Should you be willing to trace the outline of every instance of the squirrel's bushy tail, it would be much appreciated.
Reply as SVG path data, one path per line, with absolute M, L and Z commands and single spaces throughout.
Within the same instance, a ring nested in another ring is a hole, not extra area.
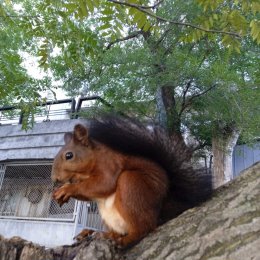
M 90 120 L 89 137 L 108 146 L 109 147 L 122 153 L 142 157 L 154 161 L 166 170 L 170 182 L 169 191 L 172 197 L 173 203 L 184 205 L 187 205 L 186 208 L 195 206 L 204 201 L 211 195 L 212 189 L 212 181 L 211 174 L 205 169 L 193 169 L 188 160 L 191 156 L 191 150 L 182 142 L 178 138 L 170 137 L 161 127 L 147 126 L 134 119 L 126 117 L 107 115 Z

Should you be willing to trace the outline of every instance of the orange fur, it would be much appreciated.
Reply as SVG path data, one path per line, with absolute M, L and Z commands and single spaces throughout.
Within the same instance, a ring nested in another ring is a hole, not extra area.
M 104 236 L 114 239 L 120 244 L 124 246 L 130 245 L 138 241 L 158 225 L 158 219 L 163 201 L 166 196 L 168 188 L 168 178 L 164 169 L 156 163 L 144 158 L 136 156 L 123 154 L 110 148 L 103 144 L 89 138 L 88 135 L 88 129 L 82 125 L 76 125 L 73 134 L 66 134 L 64 139 L 66 144 L 60 151 L 55 158 L 53 165 L 52 176 L 53 181 L 62 183 L 64 185 L 54 191 L 53 196 L 61 206 L 71 198 L 75 198 L 81 200 L 92 200 L 97 202 L 101 216 L 109 231 Z

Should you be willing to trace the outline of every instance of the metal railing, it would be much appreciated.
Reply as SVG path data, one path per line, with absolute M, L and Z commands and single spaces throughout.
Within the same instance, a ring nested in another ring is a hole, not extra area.
M 38 161 L 40 162 L 16 162 L 0 164 L 0 218 L 31 221 L 31 220 L 44 221 L 73 222 L 77 226 L 84 228 L 90 228 L 98 230 L 103 229 L 102 222 L 95 202 L 78 202 L 72 199 L 61 207 L 52 198 L 53 184 L 51 180 L 51 162 Z M 50 101 L 36 105 L 40 109 L 36 116 L 36 122 L 53 120 L 79 118 L 87 111 L 93 108 L 93 102 L 97 101 L 103 105 L 109 107 L 113 107 L 99 96 L 93 96 L 89 97 L 80 97 L 76 103 L 76 99 L 66 99 L 54 101 Z M 16 106 L 5 106 L 0 108 L 0 124 L 21 124 L 24 118 L 24 114 L 20 108 Z M 63 106 L 59 109 L 53 109 L 54 106 Z M 85 104 L 92 100 L 92 104 Z M 5 113 L 8 113 L 5 118 Z
M 89 105 L 83 105 L 88 101 L 99 101 L 103 105 L 109 107 L 113 106 L 102 98 L 98 96 L 91 96 L 89 97 L 80 97 L 77 102 L 74 98 L 58 100 L 44 102 L 36 105 L 35 121 L 37 122 L 54 120 L 78 118 L 88 111 L 96 107 L 93 104 Z M 4 106 L 0 108 L 0 124 L 22 124 L 25 117 L 25 114 L 22 109 L 17 106 Z
M 97 203 L 90 201 L 84 202 L 80 201 L 78 207 L 77 217 L 76 221 L 77 225 L 83 228 L 90 228 L 94 230 L 102 230 L 104 229 L 102 220 L 98 210 Z

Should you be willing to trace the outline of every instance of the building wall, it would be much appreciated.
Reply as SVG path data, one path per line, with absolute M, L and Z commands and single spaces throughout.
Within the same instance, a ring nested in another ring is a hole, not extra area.
M 59 149 L 63 146 L 64 142 L 63 136 L 65 132 L 72 131 L 75 124 L 78 123 L 86 123 L 86 120 L 78 119 L 73 119 L 71 120 L 61 120 L 44 122 L 40 123 L 36 123 L 33 128 L 27 131 L 21 129 L 21 125 L 4 125 L 0 126 L 0 161 L 13 160 L 44 159 L 53 159 L 57 153 Z
M 21 129 L 22 125 L 0 125 L 0 166 L 11 163 L 16 163 L 20 161 L 25 163 L 46 160 L 53 160 L 58 151 L 64 144 L 64 133 L 72 131 L 76 123 L 86 123 L 86 120 L 72 119 L 74 120 L 61 120 L 36 123 L 33 128 L 27 131 Z M 38 214 L 40 217 L 42 212 L 46 207 L 46 202 L 50 203 L 50 196 L 46 189 L 43 193 L 43 197 L 40 202 L 34 205 L 28 201 L 27 194 L 26 185 L 24 185 L 25 190 L 19 188 L 21 195 L 14 193 L 13 200 L 19 195 L 19 206 L 15 211 L 15 216 L 2 216 L 0 220 L 0 234 L 8 238 L 14 236 L 19 236 L 30 241 L 43 245 L 52 247 L 72 243 L 75 233 L 76 223 L 74 218 L 69 221 L 60 219 L 56 220 L 43 219 L 37 220 Z M 4 167 L 0 169 L 0 196 L 6 191 L 3 188 L 5 172 Z M 12 199 L 7 202 L 12 206 Z M 28 219 L 33 215 L 35 219 Z M 44 189 L 44 184 L 40 188 Z M 18 170 L 17 174 L 20 174 Z
M 6 238 L 10 238 L 18 235 L 25 239 L 29 241 L 33 241 L 35 243 L 49 247 L 53 247 L 62 245 L 71 244 L 73 243 L 73 239 L 75 226 L 75 223 L 50 222 L 40 221 L 19 220 L 15 219 L 0 219 L 0 234 Z
M 252 146 L 244 145 L 237 145 L 234 150 L 233 157 L 233 177 L 239 176 L 240 172 L 249 167 L 260 160 L 260 143 L 256 143 L 256 144 Z

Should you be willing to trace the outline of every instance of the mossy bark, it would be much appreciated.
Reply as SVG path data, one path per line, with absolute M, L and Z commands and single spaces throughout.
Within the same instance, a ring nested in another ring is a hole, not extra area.
M 218 189 L 210 200 L 199 207 L 188 210 L 181 215 L 162 226 L 142 240 L 139 244 L 130 249 L 122 251 L 118 250 L 112 242 L 104 240 L 94 240 L 88 239 L 82 243 L 57 248 L 47 249 L 18 238 L 8 239 L 0 238 L 0 260 L 58 260 L 113 259 L 146 259 L 197 260 L 221 260 L 242 260 L 249 259 L 260 260 L 260 162 L 247 170 L 238 178 Z

